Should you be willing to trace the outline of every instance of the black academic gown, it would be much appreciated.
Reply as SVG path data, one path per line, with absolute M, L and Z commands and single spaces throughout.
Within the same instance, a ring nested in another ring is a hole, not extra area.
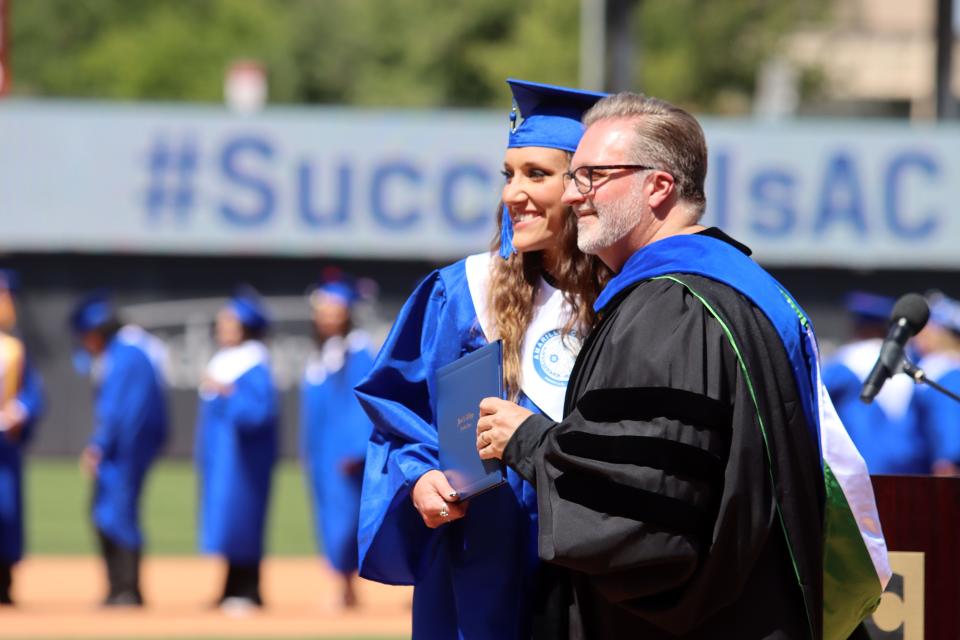
M 558 424 L 539 414 L 526 419 L 507 446 L 504 461 L 537 487 L 540 529 L 539 550 L 545 565 L 534 638 L 644 639 L 727 639 L 820 638 L 822 634 L 822 524 L 823 484 L 818 452 L 798 400 L 789 361 L 778 335 L 763 313 L 733 289 L 707 278 L 685 274 L 679 277 L 709 302 L 731 330 L 750 376 L 745 375 L 719 322 L 686 286 L 667 280 L 646 280 L 623 292 L 604 308 L 602 319 L 584 345 L 568 386 L 565 419 Z M 756 407 L 765 425 L 772 464 L 768 463 Z M 747 378 L 753 382 L 757 404 L 753 403 Z

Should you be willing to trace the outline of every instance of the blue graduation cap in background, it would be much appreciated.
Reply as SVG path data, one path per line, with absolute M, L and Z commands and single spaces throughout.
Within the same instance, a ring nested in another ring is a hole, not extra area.
M 877 322 L 885 322 L 889 320 L 895 303 L 894 298 L 861 291 L 851 291 L 844 297 L 844 305 L 848 312 L 863 320 Z
M 353 306 L 359 299 L 359 294 L 353 285 L 344 279 L 322 283 L 314 289 L 310 296 L 312 304 L 317 304 L 321 298 L 332 300 L 349 308 Z
M 351 309 L 359 301 L 372 299 L 376 296 L 378 288 L 376 283 L 368 278 L 355 279 L 349 275 L 343 273 L 338 267 L 332 266 L 324 269 L 321 279 L 318 285 L 309 291 L 309 300 L 312 305 L 318 304 L 322 298 L 330 299 Z
M 69 325 L 74 334 L 83 334 L 98 328 L 115 318 L 115 310 L 107 292 L 102 290 L 88 294 L 80 299 L 75 305 L 69 317 Z
M 933 292 L 927 295 L 927 300 L 930 310 L 930 321 L 940 326 L 956 333 L 960 334 L 960 301 L 951 298 L 939 292 Z
M 513 94 L 514 106 L 510 113 L 511 126 L 507 148 L 530 147 L 554 148 L 570 152 L 575 151 L 584 131 L 581 119 L 584 113 L 607 94 L 513 79 L 506 80 Z M 504 205 L 502 215 L 500 256 L 505 259 L 515 252 L 512 245 L 513 227 L 508 208 Z M 522 121 L 517 124 L 518 111 Z
M 255 289 L 247 285 L 238 286 L 228 303 L 228 307 L 235 314 L 241 325 L 255 331 L 261 331 L 267 328 L 270 323 L 269 313 L 262 299 Z
M 20 283 L 20 279 L 18 273 L 11 269 L 0 269 L 0 289 L 5 290 L 13 294 L 19 293 Z

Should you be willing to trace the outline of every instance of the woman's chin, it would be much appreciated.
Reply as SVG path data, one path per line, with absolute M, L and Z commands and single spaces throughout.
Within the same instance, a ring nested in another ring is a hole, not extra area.
M 536 252 L 544 250 L 549 244 L 549 242 L 540 241 L 536 242 L 517 242 L 515 237 L 514 240 L 514 249 L 520 254 Z

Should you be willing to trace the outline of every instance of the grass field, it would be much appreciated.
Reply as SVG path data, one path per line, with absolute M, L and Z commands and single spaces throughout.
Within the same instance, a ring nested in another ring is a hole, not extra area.
M 89 517 L 90 484 L 80 471 L 75 461 L 67 459 L 28 459 L 26 485 L 27 537 L 29 554 L 85 555 L 97 552 Z M 197 484 L 193 465 L 187 461 L 166 461 L 155 466 L 149 477 L 142 506 L 145 531 L 148 539 L 148 553 L 166 555 L 188 555 L 196 552 L 196 522 Z M 312 514 L 300 468 L 295 462 L 282 462 L 275 471 L 268 521 L 268 554 L 306 556 L 317 552 L 312 523 Z

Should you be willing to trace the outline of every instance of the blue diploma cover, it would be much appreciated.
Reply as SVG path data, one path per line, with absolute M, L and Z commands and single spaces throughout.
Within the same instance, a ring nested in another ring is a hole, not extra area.
M 464 356 L 452 363 L 439 368 L 437 372 L 437 426 L 439 434 L 439 456 L 441 469 L 461 500 L 466 499 L 500 485 L 505 481 L 505 474 L 501 463 L 497 460 L 481 460 L 476 447 L 477 427 L 480 401 L 486 397 L 503 397 L 502 342 L 496 341 Z

